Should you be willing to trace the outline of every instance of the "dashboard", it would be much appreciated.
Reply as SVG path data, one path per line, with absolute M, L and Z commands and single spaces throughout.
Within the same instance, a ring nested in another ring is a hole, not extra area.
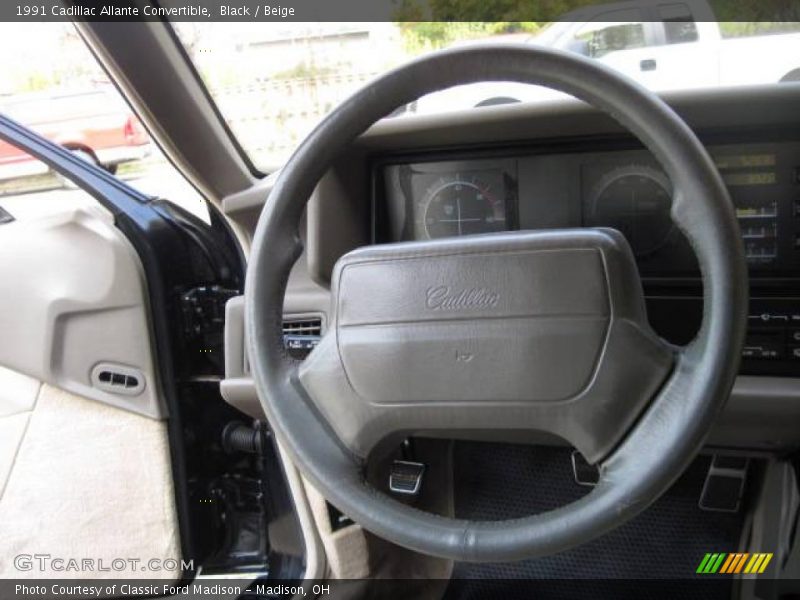
M 650 323 L 661 336 L 676 344 L 688 344 L 697 332 L 703 314 L 698 264 L 688 242 L 670 219 L 673 192 L 670 180 L 647 149 L 624 147 L 609 149 L 607 144 L 602 150 L 565 150 L 553 152 L 541 147 L 465 151 L 440 154 L 380 157 L 373 165 L 372 242 L 379 243 L 486 234 L 503 231 L 582 227 L 611 227 L 623 233 L 629 242 L 643 278 Z M 743 353 L 742 374 L 793 375 L 800 371 L 800 291 L 794 286 L 800 274 L 800 143 L 793 141 L 711 144 L 707 148 L 727 186 L 737 215 L 752 281 L 748 336 Z
M 315 337 L 331 325 L 331 278 L 338 259 L 347 252 L 370 243 L 508 230 L 612 225 L 626 232 L 637 251 L 650 324 L 664 338 L 683 345 L 695 336 L 702 314 L 702 286 L 692 254 L 664 218 L 671 189 L 651 155 L 612 119 L 580 102 L 561 101 L 488 107 L 446 114 L 384 119 L 342 150 L 339 159 L 320 181 L 310 199 L 301 236 L 305 249 L 288 281 L 284 309 L 288 328 L 311 329 Z M 739 216 L 750 265 L 750 303 L 748 333 L 736 386 L 707 443 L 713 446 L 768 450 L 795 450 L 800 444 L 800 277 L 797 236 L 800 231 L 800 110 L 800 83 L 668 93 L 662 96 L 709 148 L 727 182 Z M 246 232 L 253 232 L 275 178 L 266 178 L 249 192 L 224 199 L 222 210 Z M 226 397 L 258 414 L 260 404 L 248 372 L 235 368 L 221 384 Z M 232 341 L 225 346 L 239 349 L 230 364 L 245 364 L 242 306 L 229 304 Z

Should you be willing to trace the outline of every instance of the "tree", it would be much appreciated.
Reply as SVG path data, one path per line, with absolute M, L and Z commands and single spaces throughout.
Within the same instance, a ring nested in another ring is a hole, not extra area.
M 545 23 L 562 18 L 568 13 L 582 7 L 606 4 L 595 0 L 494 0 L 490 2 L 483 0 L 400 0 L 394 18 L 401 30 L 409 50 L 418 51 L 446 46 L 457 40 L 476 38 L 506 33 L 525 32 L 536 33 Z M 800 30 L 800 3 L 796 0 L 708 0 L 724 34 L 728 36 L 750 35 L 786 31 Z

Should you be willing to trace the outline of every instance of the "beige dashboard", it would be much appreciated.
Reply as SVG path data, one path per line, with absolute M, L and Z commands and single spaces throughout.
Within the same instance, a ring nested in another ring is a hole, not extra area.
M 405 155 L 447 156 L 449 152 L 510 150 L 532 144 L 552 149 L 555 155 L 568 144 L 573 147 L 630 144 L 632 139 L 613 119 L 578 101 L 486 107 L 440 115 L 399 117 L 381 121 L 346 148 L 332 170 L 319 183 L 306 211 L 305 250 L 290 278 L 285 301 L 285 319 L 318 316 L 324 328 L 329 308 L 328 286 L 333 265 L 347 251 L 373 242 L 375 185 L 373 168 L 376 160 Z M 755 88 L 673 93 L 663 97 L 708 145 L 767 141 L 800 142 L 800 84 L 781 84 Z M 709 440 L 710 444 L 768 450 L 795 447 L 800 443 L 800 432 L 795 425 L 800 420 L 800 362 L 788 371 L 741 375 L 727 406 Z M 262 413 L 248 372 L 243 336 L 241 300 L 234 299 L 229 306 L 225 353 L 230 357 L 222 387 L 224 398 L 255 416 Z M 224 199 L 222 210 L 252 235 L 263 203 L 274 181 L 274 174 L 252 190 Z M 794 276 L 770 282 L 767 291 L 771 297 L 777 295 L 800 314 L 800 293 L 794 293 Z

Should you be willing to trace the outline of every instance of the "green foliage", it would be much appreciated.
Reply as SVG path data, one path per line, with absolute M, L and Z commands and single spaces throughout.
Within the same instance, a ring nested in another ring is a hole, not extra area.
M 336 73 L 336 69 L 332 67 L 322 67 L 305 62 L 301 62 L 293 67 L 277 73 L 272 76 L 272 79 L 317 79 L 326 77 Z
M 458 22 L 456 21 L 522 23 L 533 21 L 537 23 L 552 21 L 577 8 L 596 3 L 596 0 L 494 0 L 490 2 L 486 0 L 401 0 L 395 16 L 396 21 L 444 21 Z
M 403 36 L 407 49 L 413 53 L 425 50 L 434 49 L 446 46 L 456 41 L 481 38 L 496 35 L 528 32 L 532 34 L 540 30 L 541 24 L 534 22 L 442 22 L 420 21 L 418 22 L 402 22 L 398 24 Z
M 800 31 L 800 22 L 796 21 L 792 22 L 720 22 L 719 25 L 722 36 L 727 38 L 774 34 Z
M 57 85 L 57 78 L 52 73 L 32 72 L 20 78 L 21 80 L 17 82 L 16 91 L 21 92 L 34 92 L 46 90 Z
M 446 46 L 458 40 L 483 37 L 505 33 L 524 32 L 534 33 L 546 23 L 561 18 L 567 13 L 588 5 L 598 5 L 596 0 L 471 0 L 400 0 L 394 18 L 402 31 L 408 50 L 417 51 Z M 800 31 L 800 0 L 708 0 L 724 37 L 736 37 Z
M 456 41 L 513 33 L 536 33 L 548 22 L 552 21 L 570 11 L 594 2 L 593 0 L 493 0 L 401 0 L 393 17 L 402 32 L 407 49 L 414 53 L 446 46 Z
M 754 33 L 773 32 L 777 30 L 773 26 L 792 26 L 793 22 L 800 21 L 800 4 L 795 0 L 708 0 L 717 20 L 730 31 L 750 31 L 746 35 L 750 35 Z M 794 23 L 795 31 L 798 23 Z

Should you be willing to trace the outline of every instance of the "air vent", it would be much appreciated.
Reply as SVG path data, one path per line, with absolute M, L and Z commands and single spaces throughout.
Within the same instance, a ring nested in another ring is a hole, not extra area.
M 144 376 L 142 372 L 136 369 L 112 363 L 100 363 L 93 368 L 91 375 L 92 383 L 94 387 L 110 393 L 128 395 L 139 395 L 144 389 Z
M 305 316 L 286 317 L 283 322 L 283 332 L 284 346 L 291 356 L 300 359 L 305 358 L 318 343 L 322 334 L 322 320 L 320 316 Z

